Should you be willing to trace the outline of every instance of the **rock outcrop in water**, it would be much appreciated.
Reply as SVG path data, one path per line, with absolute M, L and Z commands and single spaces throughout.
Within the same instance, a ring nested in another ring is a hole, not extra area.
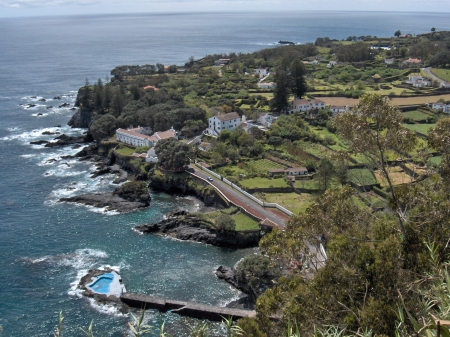
M 258 231 L 245 232 L 227 231 L 222 233 L 217 231 L 213 228 L 201 222 L 201 220 L 185 211 L 178 211 L 169 215 L 168 218 L 156 223 L 141 225 L 134 227 L 136 231 L 147 234 L 153 233 L 170 236 L 180 240 L 189 240 L 223 247 L 236 248 L 241 248 L 256 247 L 262 234 Z
M 55 142 L 49 142 L 44 146 L 47 147 L 58 147 L 77 144 L 88 143 L 93 141 L 93 139 L 91 135 L 90 134 L 86 134 L 81 136 L 74 137 L 65 135 L 66 134 L 62 134 L 54 139 L 58 140 Z
M 128 182 L 117 188 L 113 192 L 88 194 L 66 198 L 59 199 L 59 202 L 70 202 L 79 203 L 100 208 L 106 208 L 107 211 L 116 211 L 124 213 L 133 211 L 139 209 L 149 207 L 151 199 L 148 188 L 144 182 Z

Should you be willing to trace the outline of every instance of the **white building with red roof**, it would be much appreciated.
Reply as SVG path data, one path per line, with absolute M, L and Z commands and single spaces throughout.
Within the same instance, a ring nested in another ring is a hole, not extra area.
M 178 135 L 176 131 L 172 128 L 166 131 L 160 132 L 155 132 L 152 136 L 146 134 L 150 128 L 143 128 L 140 127 L 136 128 L 124 129 L 120 128 L 116 130 L 116 137 L 117 141 L 125 143 L 134 146 L 155 146 L 157 142 L 161 140 L 170 138 L 174 138 L 178 139 Z M 147 130 L 147 132 L 144 131 Z
M 231 131 L 238 127 L 242 124 L 241 117 L 235 112 L 230 112 L 232 113 L 221 114 L 212 117 L 208 119 L 208 127 L 206 132 L 211 135 L 216 136 L 222 132 L 223 130 L 227 130 Z

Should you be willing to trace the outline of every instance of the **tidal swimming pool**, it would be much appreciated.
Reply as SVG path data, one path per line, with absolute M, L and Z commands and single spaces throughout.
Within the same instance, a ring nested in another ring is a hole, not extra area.
M 104 294 L 108 294 L 110 290 L 110 286 L 112 282 L 114 279 L 114 274 L 110 273 L 106 273 L 99 276 L 96 281 L 86 287 L 90 288 L 93 291 L 97 293 Z

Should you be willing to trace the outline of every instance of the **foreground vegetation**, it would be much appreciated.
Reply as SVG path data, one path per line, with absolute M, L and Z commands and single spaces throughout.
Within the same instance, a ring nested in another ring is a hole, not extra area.
M 448 58 L 450 34 L 434 32 L 415 37 L 381 39 L 370 37 L 349 37 L 348 41 L 335 41 L 322 37 L 313 44 L 268 49 L 248 54 L 210 55 L 198 61 L 191 59 L 185 66 L 185 73 L 178 73 L 176 66 L 170 67 L 167 74 L 162 66 L 126 66 L 114 68 L 110 82 L 83 86 L 76 101 L 82 110 L 94 112 L 90 131 L 98 141 L 112 135 L 117 127 L 144 125 L 161 132 L 173 126 L 187 138 L 201 134 L 210 116 L 233 111 L 252 119 L 260 117 L 263 112 L 284 112 L 293 96 L 313 98 L 323 95 L 360 99 L 351 113 L 343 113 L 334 118 L 329 107 L 310 114 L 283 114 L 264 132 L 259 129 L 224 131 L 216 138 L 203 136 L 202 141 L 207 150 L 173 140 L 158 143 L 157 152 L 161 157 L 159 167 L 174 170 L 193 159 L 212 165 L 218 173 L 267 202 L 277 202 L 295 213 L 284 230 L 274 230 L 260 241 L 260 256 L 245 259 L 237 276 L 250 284 L 258 299 L 256 304 L 257 318 L 239 320 L 240 334 L 247 337 L 292 336 L 433 336 L 437 335 L 436 319 L 450 319 L 448 259 L 449 254 L 450 220 L 448 192 L 450 185 L 449 135 L 450 120 L 442 113 L 422 104 L 431 96 L 418 96 L 445 93 L 434 84 L 430 87 L 418 88 L 402 83 L 408 75 L 421 70 L 405 66 L 400 60 L 411 57 L 446 70 L 450 65 Z M 232 209 L 197 215 L 218 230 L 248 230 L 257 228 L 257 222 Z M 277 89 L 272 93 L 257 88 L 258 79 L 252 73 L 256 67 L 275 69 Z M 289 179 L 283 175 L 272 176 L 268 170 L 304 166 L 311 173 L 302 179 Z M 135 149 L 120 146 L 115 150 L 122 156 L 130 156 Z M 395 97 L 407 106 L 401 112 L 388 98 Z M 217 58 L 229 58 L 229 64 L 219 67 L 212 66 Z M 386 57 L 396 57 L 396 63 L 389 67 L 383 62 Z M 392 50 L 370 49 L 374 44 L 391 46 Z M 450 332 L 444 326 L 439 333 L 444 336 Z M 337 60 L 339 64 L 328 67 L 329 62 Z M 318 254 L 322 247 L 326 255 Z

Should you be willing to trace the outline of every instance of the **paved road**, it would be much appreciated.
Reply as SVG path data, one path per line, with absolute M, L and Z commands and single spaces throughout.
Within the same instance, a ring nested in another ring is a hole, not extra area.
M 262 220 L 268 219 L 276 224 L 281 228 L 285 227 L 285 223 L 289 218 L 289 216 L 283 213 L 278 211 L 277 209 L 271 210 L 264 208 L 255 202 L 239 192 L 235 190 L 215 177 L 212 177 L 213 181 L 208 181 L 209 176 L 207 172 L 201 171 L 197 166 L 191 165 L 190 167 L 196 171 L 192 174 L 206 180 L 210 184 L 218 189 L 233 203 L 239 206 L 245 208 L 249 212 Z
M 438 81 L 440 83 L 444 82 L 443 80 L 435 75 L 431 72 L 431 67 L 426 67 L 428 68 L 422 68 L 427 75 L 429 77 L 433 79 L 434 80 Z

